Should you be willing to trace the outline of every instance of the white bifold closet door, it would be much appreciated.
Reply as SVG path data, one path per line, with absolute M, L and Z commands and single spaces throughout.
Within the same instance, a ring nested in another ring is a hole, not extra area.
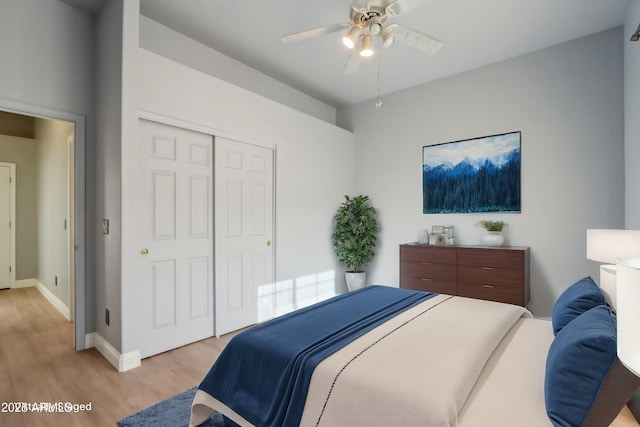
M 137 231 L 139 244 L 137 256 L 140 352 L 143 358 L 212 336 L 214 331 L 213 247 L 213 136 L 147 121 L 139 120 Z
M 215 136 L 215 203 L 216 303 L 216 336 L 254 324 L 259 321 L 273 317 L 275 294 L 273 259 L 273 193 L 274 153 L 272 149 Z

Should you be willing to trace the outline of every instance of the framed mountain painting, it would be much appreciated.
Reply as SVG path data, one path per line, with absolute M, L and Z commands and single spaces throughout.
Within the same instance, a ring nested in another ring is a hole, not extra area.
M 423 147 L 422 177 L 423 183 L 423 214 L 449 213 L 493 212 L 521 212 L 521 131 L 512 132 L 427 146 Z

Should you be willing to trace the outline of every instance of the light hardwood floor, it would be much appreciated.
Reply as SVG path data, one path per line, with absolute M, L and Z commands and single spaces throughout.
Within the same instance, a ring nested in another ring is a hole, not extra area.
M 231 335 L 219 339 L 211 338 L 143 360 L 142 366 L 120 374 L 94 349 L 77 352 L 73 349 L 73 326 L 58 313 L 34 287 L 0 291 L 0 402 L 68 402 L 74 404 L 91 403 L 91 411 L 75 413 L 0 413 L 0 426 L 35 427 L 107 426 L 114 427 L 116 421 L 155 403 L 199 384 L 219 353 L 229 340 Z M 626 408 L 611 427 L 639 427 Z
M 120 374 L 94 349 L 76 352 L 73 347 L 73 326 L 47 302 L 35 288 L 0 290 L 0 402 L 50 402 L 91 403 L 91 411 L 67 414 L 27 413 L 23 414 L 5 413 L 0 412 L 0 426 L 105 426 L 114 427 L 116 421 L 155 403 L 199 384 L 230 337 L 211 338 L 143 360 L 142 366 Z

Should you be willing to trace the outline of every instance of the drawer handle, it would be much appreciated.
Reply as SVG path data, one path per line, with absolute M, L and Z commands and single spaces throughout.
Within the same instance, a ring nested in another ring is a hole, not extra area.
M 432 265 L 432 263 L 430 262 L 421 262 L 422 265 Z
M 494 286 L 492 285 L 486 284 L 481 285 L 485 288 L 494 288 Z
M 425 281 L 429 281 L 429 282 L 433 280 L 429 278 L 423 278 L 420 280 Z
M 492 267 L 483 267 L 483 270 L 494 270 L 494 268 Z

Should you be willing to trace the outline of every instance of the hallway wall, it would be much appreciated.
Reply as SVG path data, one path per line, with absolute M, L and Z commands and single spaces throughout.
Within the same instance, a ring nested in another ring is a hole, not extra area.
M 31 279 L 37 277 L 38 260 L 37 245 L 37 223 L 36 219 L 37 205 L 36 156 L 36 143 L 33 139 L 4 135 L 0 135 L 0 162 L 16 163 L 16 280 Z

